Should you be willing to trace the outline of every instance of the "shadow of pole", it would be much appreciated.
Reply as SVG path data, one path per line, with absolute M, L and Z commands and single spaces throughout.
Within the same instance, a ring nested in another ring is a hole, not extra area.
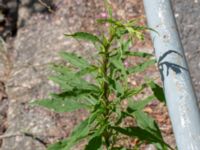
M 166 61 L 163 61 L 168 55 L 173 54 L 173 53 L 178 55 L 183 58 L 182 54 L 181 54 L 174 50 L 168 50 L 168 51 L 163 54 L 163 55 L 159 57 L 158 62 L 158 66 L 161 76 L 161 78 L 164 84 L 164 66 L 166 66 L 167 70 L 166 76 L 170 75 L 169 74 L 169 69 L 170 69 L 176 73 L 176 74 L 180 74 L 182 71 L 183 70 L 187 71 L 188 72 L 189 72 L 187 68 L 184 67 L 177 64 Z

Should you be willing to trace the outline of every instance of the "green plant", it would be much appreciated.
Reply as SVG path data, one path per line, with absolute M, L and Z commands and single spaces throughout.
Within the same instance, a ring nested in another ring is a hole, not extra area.
M 155 98 L 164 103 L 165 100 L 162 88 L 153 81 L 155 80 L 146 80 L 146 82 L 137 87 L 133 87 L 128 83 L 127 79 L 130 75 L 144 71 L 151 65 L 156 64 L 151 54 L 143 52 L 129 51 L 132 41 L 137 39 L 142 40 L 144 39 L 143 31 L 150 29 L 146 27 L 136 25 L 136 20 L 124 21 L 117 20 L 112 17 L 112 11 L 107 2 L 106 4 L 108 11 L 109 17 L 97 20 L 98 23 L 102 25 L 109 24 L 108 30 L 109 31 L 99 36 L 84 32 L 77 32 L 73 34 L 67 34 L 65 36 L 92 42 L 98 51 L 98 55 L 96 60 L 93 60 L 92 64 L 83 58 L 73 53 L 61 52 L 60 54 L 63 59 L 70 63 L 70 67 L 66 67 L 65 65 L 53 65 L 52 67 L 56 74 L 49 79 L 60 85 L 61 93 L 52 93 L 50 99 L 39 100 L 32 103 L 46 107 L 57 112 L 70 112 L 79 109 L 85 109 L 89 111 L 90 115 L 75 128 L 70 137 L 48 147 L 48 150 L 67 150 L 69 149 L 81 140 L 85 139 L 89 140 L 84 150 L 99 150 L 103 149 L 112 150 L 126 150 L 126 147 L 117 146 L 118 138 L 122 135 L 128 136 L 132 138 L 136 138 L 140 141 L 132 148 L 137 150 L 142 143 L 153 143 L 158 150 L 163 150 L 172 149 L 163 139 L 159 128 L 154 119 L 149 116 L 143 110 L 146 105 Z M 151 88 L 153 94 L 147 97 L 143 100 L 133 101 L 132 97 L 142 92 L 147 88 Z M 124 63 L 131 56 L 139 57 L 144 61 L 136 66 L 127 67 Z M 125 127 L 121 125 L 126 117 L 129 117 L 136 121 L 135 126 Z M 122 101 L 128 101 L 129 105 L 125 108 L 121 107 Z M 94 79 L 90 82 L 84 79 L 87 75 Z

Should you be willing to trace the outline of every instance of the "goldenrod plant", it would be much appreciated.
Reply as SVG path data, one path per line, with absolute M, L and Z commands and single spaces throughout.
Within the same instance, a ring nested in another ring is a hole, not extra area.
M 39 105 L 60 113 L 67 112 L 71 112 L 80 109 L 84 109 L 89 112 L 89 116 L 78 125 L 74 129 L 69 137 L 52 145 L 49 145 L 48 150 L 68 150 L 85 138 L 88 142 L 85 146 L 85 150 L 128 150 L 130 148 L 117 144 L 121 135 L 136 139 L 140 141 L 130 149 L 139 149 L 141 144 L 152 144 L 159 150 L 173 149 L 164 141 L 158 126 L 152 117 L 143 111 L 145 106 L 155 99 L 164 102 L 165 100 L 162 88 L 152 80 L 147 80 L 137 87 L 133 87 L 127 80 L 131 75 L 141 73 L 156 62 L 152 54 L 129 50 L 133 47 L 132 42 L 134 40 L 144 40 L 144 30 L 153 30 L 143 26 L 138 26 L 136 20 L 131 20 L 129 21 L 113 19 L 111 7 L 107 1 L 105 1 L 108 12 L 106 17 L 105 13 L 103 18 L 97 20 L 98 24 L 105 27 L 105 24 L 109 24 L 107 32 L 97 35 L 85 32 L 77 32 L 73 34 L 65 34 L 65 36 L 93 43 L 98 53 L 96 59 L 91 63 L 82 57 L 74 53 L 64 52 L 60 52 L 60 56 L 71 65 L 69 66 L 59 64 L 51 66 L 56 73 L 56 75 L 50 77 L 51 80 L 60 86 L 60 93 L 54 93 L 50 95 L 50 98 L 41 100 L 34 101 L 33 104 Z M 135 101 L 133 100 L 133 96 L 139 94 L 147 88 L 152 89 L 152 94 L 141 100 Z M 143 62 L 134 66 L 127 66 L 126 62 L 127 58 L 133 56 L 141 58 Z M 125 118 L 129 117 L 135 120 L 135 125 L 133 126 L 125 127 L 122 125 Z M 122 106 L 123 101 L 128 101 L 128 105 L 125 109 Z M 85 80 L 86 75 L 94 80 L 89 81 Z

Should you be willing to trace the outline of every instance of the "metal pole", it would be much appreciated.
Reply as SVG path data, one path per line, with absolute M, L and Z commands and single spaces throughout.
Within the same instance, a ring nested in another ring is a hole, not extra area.
M 197 100 L 192 86 L 189 72 L 182 46 L 172 9 L 171 2 L 170 0 L 144 0 L 144 4 L 148 23 L 149 27 L 157 31 L 158 33 L 152 31 L 151 35 L 154 46 L 159 69 L 162 77 L 167 104 L 176 140 L 177 146 L 179 150 L 200 150 L 200 114 L 199 109 L 197 104 Z

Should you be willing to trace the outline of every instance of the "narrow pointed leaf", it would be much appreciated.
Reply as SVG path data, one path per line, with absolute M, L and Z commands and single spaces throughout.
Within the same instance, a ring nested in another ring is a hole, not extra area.
M 153 137 L 155 136 L 153 135 L 147 131 L 139 127 L 130 127 L 124 128 L 118 127 L 114 127 L 112 128 L 118 132 L 131 137 L 136 137 L 142 141 L 155 142 L 157 141 L 157 138 Z
M 163 143 L 161 144 L 167 145 L 164 141 L 159 138 L 158 138 L 153 134 L 144 129 L 143 129 L 139 127 L 129 127 L 125 128 L 117 127 L 113 127 L 113 129 L 122 134 L 132 137 L 137 137 L 139 140 L 144 141 L 148 143 Z
M 158 139 L 163 140 L 162 136 L 157 124 L 156 123 L 154 119 L 149 116 L 145 113 L 141 111 L 134 111 L 136 112 L 132 113 L 133 115 L 136 119 L 136 121 L 139 127 L 146 130 L 151 133 L 155 135 L 153 136 L 156 136 Z
M 143 85 L 141 85 L 137 87 L 130 89 L 126 90 L 122 98 L 122 99 L 129 98 L 141 92 L 146 86 L 144 83 Z
M 158 126 L 153 118 L 149 116 L 145 113 L 141 111 L 136 111 L 131 114 L 136 118 L 137 125 L 141 128 L 147 131 L 153 135 L 154 135 L 157 140 L 157 142 L 153 143 L 153 140 L 152 143 L 153 145 L 154 143 L 156 147 L 162 147 L 162 150 L 165 150 L 169 145 L 164 141 L 160 130 Z
M 123 95 L 124 94 L 124 90 L 123 87 L 119 81 L 114 80 L 111 78 L 109 78 L 109 82 L 110 88 L 114 90 L 115 93 L 118 94 Z
M 131 46 L 132 42 L 132 40 L 130 39 L 126 40 L 128 41 L 123 41 L 121 45 L 121 48 L 122 50 L 125 54 L 129 52 L 129 47 Z
M 119 26 L 123 26 L 120 22 L 115 20 L 111 18 L 104 18 L 102 19 L 97 19 L 97 22 L 100 23 L 109 23 L 113 25 Z
M 89 66 L 89 67 L 84 68 L 77 72 L 76 75 L 77 77 L 81 77 L 87 75 L 87 74 L 91 74 L 94 75 L 95 73 L 96 70 L 97 72 L 97 68 L 93 66 Z
M 74 144 L 78 142 L 80 140 L 87 136 L 89 132 L 89 119 L 87 119 L 83 121 L 77 126 L 76 126 L 69 138 L 62 141 L 59 141 L 59 142 L 52 145 L 49 145 L 48 150 L 57 150 L 57 149 L 54 148 L 59 148 L 58 150 L 70 150 Z
M 161 102 L 167 103 L 166 102 L 164 92 L 162 87 L 161 87 L 153 81 L 150 81 L 148 84 L 152 90 L 156 98 Z
M 124 54 L 124 55 L 129 56 L 134 56 L 146 58 L 149 58 L 153 56 L 152 54 L 144 52 L 135 52 L 137 51 L 133 52 L 129 51 Z
M 60 52 L 60 56 L 65 60 L 69 62 L 71 64 L 75 66 L 80 68 L 84 68 L 89 67 L 89 63 L 84 59 L 82 57 L 78 56 L 75 54 L 74 53 Z
M 85 148 L 85 150 L 99 150 L 102 145 L 102 140 L 101 136 L 96 136 L 92 138 L 88 143 Z
M 154 60 L 149 60 L 144 62 L 140 64 L 139 64 L 136 66 L 128 68 L 128 74 L 138 73 L 141 72 L 145 71 L 145 69 L 146 69 L 150 66 L 154 64 L 155 64 L 156 61 Z
M 49 79 L 50 79 L 57 83 L 62 87 L 60 88 L 64 88 L 65 85 L 67 85 L 67 87 L 72 87 L 77 89 L 88 90 L 98 91 L 98 87 L 95 85 L 86 81 L 86 80 L 80 78 L 74 74 L 74 76 L 71 76 L 61 75 L 49 77 Z
M 33 105 L 37 105 L 47 108 L 56 112 L 62 113 L 66 112 L 70 112 L 74 111 L 78 109 L 85 109 L 89 107 L 89 105 L 85 104 L 83 103 L 85 102 L 78 102 L 78 100 L 70 99 L 44 99 L 42 100 L 37 100 L 32 103 Z
M 156 96 L 152 95 L 150 96 L 149 96 L 143 100 L 134 101 L 131 99 L 129 100 L 128 111 L 131 113 L 135 111 L 144 109 L 144 107 L 154 99 L 156 98 L 154 97 Z
M 73 90 L 73 86 L 71 86 L 68 84 L 64 82 L 63 81 L 61 78 L 55 76 L 51 76 L 50 78 L 49 76 L 49 80 L 53 81 L 53 82 L 58 84 L 59 85 L 61 90 L 65 91 L 69 91 Z
M 90 33 L 84 32 L 77 32 L 73 34 L 65 34 L 65 36 L 70 36 L 76 39 L 78 39 L 88 41 L 95 43 L 96 42 L 101 43 L 101 41 L 97 36 Z
M 119 57 L 121 56 L 115 56 L 111 58 L 110 61 L 115 67 L 116 69 L 121 71 L 122 75 L 126 76 L 127 72 L 127 71 L 125 67 L 121 58 Z

